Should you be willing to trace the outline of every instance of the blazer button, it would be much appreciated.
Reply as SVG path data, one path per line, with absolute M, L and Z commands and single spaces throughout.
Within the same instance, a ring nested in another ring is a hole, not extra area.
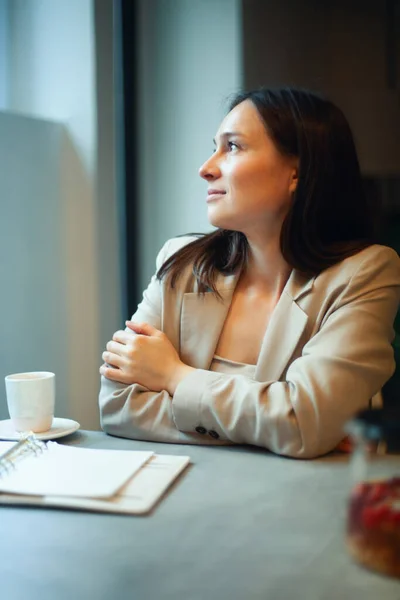
M 200 426 L 197 426 L 194 430 L 200 434 L 206 434 L 207 432 L 207 431 L 204 427 Z
M 216 431 L 212 430 L 208 431 L 209 435 L 215 439 L 218 439 L 220 437 L 218 433 Z

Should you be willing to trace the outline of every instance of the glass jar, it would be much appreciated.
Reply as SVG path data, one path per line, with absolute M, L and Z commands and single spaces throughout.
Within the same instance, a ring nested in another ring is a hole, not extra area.
M 348 424 L 347 429 L 353 445 L 353 450 L 351 462 L 353 485 L 350 493 L 348 506 L 346 540 L 348 550 L 355 560 L 366 567 L 385 574 L 400 578 L 400 422 L 381 409 L 364 411 Z

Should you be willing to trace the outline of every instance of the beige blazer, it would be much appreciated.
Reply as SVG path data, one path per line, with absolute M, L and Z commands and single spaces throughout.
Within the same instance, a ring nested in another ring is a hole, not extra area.
M 365 407 L 393 373 L 395 366 L 391 344 L 393 337 L 393 324 L 400 296 L 400 260 L 396 252 L 386 247 L 374 245 L 345 260 L 310 279 L 293 270 L 273 313 L 264 337 L 256 369 L 255 381 L 239 375 L 229 375 L 208 371 L 237 284 L 237 276 L 220 276 L 217 285 L 222 301 L 210 292 L 203 296 L 196 294 L 196 283 L 190 267 L 186 269 L 173 289 L 153 277 L 132 319 L 138 322 L 147 322 L 166 333 L 185 363 L 197 369 L 179 384 L 173 398 L 165 391 L 156 393 L 137 384 L 129 385 L 117 384 L 102 377 L 99 402 L 102 428 L 109 434 L 130 438 L 177 443 L 215 444 L 233 443 L 254 444 L 288 456 L 306 458 L 314 457 L 332 450 L 344 436 L 343 425 L 359 410 Z M 174 252 L 193 238 L 184 237 L 171 240 L 165 244 L 157 259 L 157 268 Z

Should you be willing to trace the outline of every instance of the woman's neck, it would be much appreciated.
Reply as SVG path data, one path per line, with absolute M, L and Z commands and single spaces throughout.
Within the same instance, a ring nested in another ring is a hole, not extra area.
M 284 288 L 292 270 L 290 266 L 285 260 L 280 249 L 280 239 L 270 239 L 266 244 L 264 239 L 262 244 L 248 238 L 248 259 L 246 267 L 241 277 L 242 285 L 249 289 L 253 289 L 256 293 L 263 293 L 278 297 L 280 296 Z

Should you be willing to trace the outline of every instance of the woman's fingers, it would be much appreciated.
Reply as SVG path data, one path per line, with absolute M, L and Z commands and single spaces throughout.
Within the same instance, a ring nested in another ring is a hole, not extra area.
M 125 384 L 129 384 L 130 382 L 128 375 L 122 370 L 113 368 L 107 365 L 102 365 L 99 370 L 100 374 L 106 378 L 110 380 Z
M 136 333 L 141 335 L 152 336 L 157 336 L 163 333 L 162 332 L 148 323 L 138 323 L 131 321 L 126 320 L 125 325 L 132 331 Z
M 130 321 L 126 321 L 127 330 L 119 330 L 114 333 L 113 338 L 114 341 L 126 345 L 136 337 L 134 334 L 149 336 L 155 336 L 162 335 L 162 332 L 148 323 L 137 323 Z
M 112 339 L 116 342 L 118 342 L 124 345 L 126 345 L 132 338 L 132 333 L 129 331 L 117 330 L 119 331 L 115 332 Z
M 120 368 L 124 363 L 124 359 L 120 355 L 110 352 L 106 351 L 102 353 L 102 357 L 103 361 L 109 365 Z
M 113 340 L 112 340 L 107 343 L 106 348 L 107 351 L 112 353 L 121 356 L 125 355 L 127 351 L 126 345 L 120 343 Z
M 105 364 L 100 367 L 100 373 L 108 379 L 129 385 L 135 382 L 145 386 L 147 381 L 151 386 L 155 386 L 154 390 L 163 389 L 163 375 L 165 368 L 160 371 L 159 365 L 165 362 L 166 354 L 176 353 L 166 336 L 161 331 L 146 323 L 137 324 L 130 321 L 126 321 L 128 329 L 124 331 L 120 330 L 116 332 L 106 346 L 106 350 L 102 353 L 102 358 Z

